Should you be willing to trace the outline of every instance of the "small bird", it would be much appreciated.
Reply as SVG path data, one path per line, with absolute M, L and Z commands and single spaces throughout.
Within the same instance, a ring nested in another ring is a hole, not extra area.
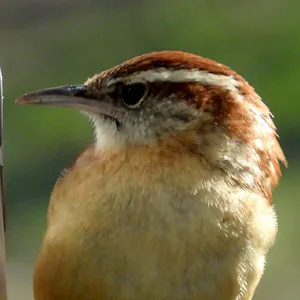
M 82 85 L 61 86 L 25 94 L 16 101 L 20 104 L 49 105 L 77 108 L 91 119 L 95 133 L 95 142 L 84 151 L 67 171 L 58 179 L 52 192 L 48 213 L 47 228 L 34 271 L 34 296 L 37 300 L 251 300 L 263 273 L 266 255 L 274 242 L 277 230 L 277 219 L 272 204 L 272 191 L 281 176 L 280 162 L 287 163 L 277 139 L 276 130 L 269 110 L 245 79 L 223 64 L 192 54 L 178 51 L 163 51 L 140 55 L 90 78 Z

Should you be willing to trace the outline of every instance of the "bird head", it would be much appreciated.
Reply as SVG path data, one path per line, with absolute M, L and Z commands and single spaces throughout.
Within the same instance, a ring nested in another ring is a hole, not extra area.
M 102 72 L 88 79 L 84 84 L 58 87 L 38 91 L 26 94 L 16 101 L 21 104 L 53 105 L 76 108 L 88 115 L 94 124 L 97 149 L 119 148 L 157 143 L 172 140 L 182 144 L 188 151 L 192 151 L 200 155 L 212 165 L 217 167 L 246 184 L 259 189 L 270 199 L 271 189 L 276 184 L 280 175 L 279 161 L 286 161 L 277 140 L 276 130 L 269 110 L 252 88 L 242 77 L 226 66 L 216 62 L 193 54 L 176 51 L 161 51 L 142 55 L 131 59 L 111 69 Z

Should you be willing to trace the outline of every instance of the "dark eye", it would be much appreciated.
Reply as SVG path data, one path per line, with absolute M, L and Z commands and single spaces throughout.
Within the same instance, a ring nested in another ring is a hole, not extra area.
M 131 108 L 138 106 L 144 98 L 146 94 L 147 88 L 145 84 L 143 83 L 136 83 L 132 84 L 124 84 L 118 87 L 119 91 L 118 92 L 119 96 L 122 100 L 128 107 L 133 107 Z

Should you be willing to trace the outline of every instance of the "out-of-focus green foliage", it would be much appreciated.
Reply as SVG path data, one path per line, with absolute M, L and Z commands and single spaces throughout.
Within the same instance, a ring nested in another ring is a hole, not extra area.
M 254 299 L 298 299 L 300 291 L 299 231 L 299 184 L 300 108 L 299 94 L 300 62 L 300 23 L 299 18 L 300 2 L 290 0 L 216 1 L 186 0 L 116 1 L 114 5 L 108 1 L 57 1 L 57 7 L 62 4 L 62 10 L 40 9 L 41 3 L 27 7 L 24 0 L 22 11 L 17 11 L 9 17 L 1 18 L 5 11 L 0 9 L 0 63 L 4 74 L 5 92 L 5 187 L 8 215 L 7 245 L 10 300 L 19 299 L 30 300 L 31 277 L 35 254 L 38 250 L 45 224 L 46 210 L 50 191 L 61 170 L 68 165 L 79 151 L 92 141 L 92 132 L 87 120 L 74 111 L 66 109 L 16 106 L 13 101 L 21 94 L 37 89 L 59 85 L 84 82 L 90 76 L 136 55 L 146 52 L 169 49 L 187 51 L 217 60 L 230 66 L 245 77 L 256 89 L 273 112 L 283 147 L 290 165 L 279 188 L 275 192 L 275 202 L 279 218 L 279 232 L 277 241 L 269 256 L 265 275 Z

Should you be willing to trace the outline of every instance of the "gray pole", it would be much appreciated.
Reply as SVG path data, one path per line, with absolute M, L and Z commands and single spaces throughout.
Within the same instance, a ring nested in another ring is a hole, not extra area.
M 7 300 L 6 275 L 5 268 L 5 254 L 4 233 L 4 219 L 5 215 L 4 213 L 3 190 L 3 91 L 2 78 L 1 67 L 0 70 L 0 299 L 3 300 Z

